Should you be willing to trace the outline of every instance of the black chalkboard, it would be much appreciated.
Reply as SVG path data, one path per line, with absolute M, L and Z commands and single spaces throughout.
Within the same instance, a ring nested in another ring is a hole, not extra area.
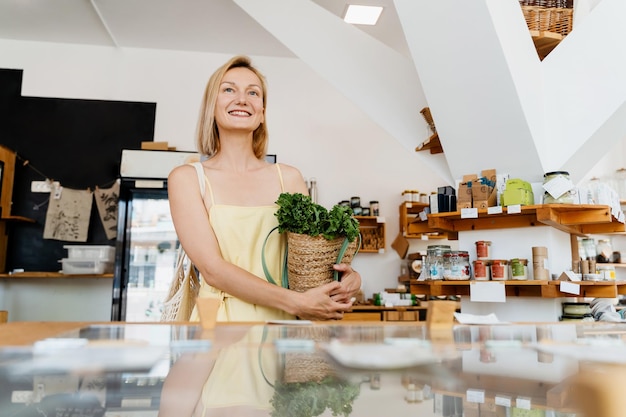
M 22 268 L 28 271 L 57 271 L 61 269 L 60 260 L 68 255 L 62 245 L 73 244 L 105 244 L 114 245 L 116 241 L 107 239 L 94 202 L 91 215 L 87 242 L 66 242 L 55 240 L 43 239 L 43 234 L 49 193 L 31 193 L 31 182 L 52 179 L 60 182 L 63 187 L 74 189 L 109 188 L 119 176 L 119 168 L 122 149 L 140 149 L 142 141 L 153 141 L 156 103 L 33 97 L 25 97 L 21 95 L 22 70 L 0 69 L 0 143 L 18 154 L 16 168 L 11 215 L 32 218 L 36 223 L 10 222 L 8 229 L 9 236 L 6 270 Z

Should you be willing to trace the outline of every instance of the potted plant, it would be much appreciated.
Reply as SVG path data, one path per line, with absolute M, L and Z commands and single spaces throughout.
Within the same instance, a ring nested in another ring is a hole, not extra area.
M 310 197 L 299 193 L 281 193 L 276 202 L 279 207 L 276 213 L 278 221 L 278 232 L 287 234 L 287 260 L 288 282 L 289 288 L 298 291 L 305 291 L 325 283 L 338 279 L 338 273 L 333 270 L 333 264 L 340 263 L 350 263 L 358 250 L 357 239 L 359 235 L 359 222 L 354 218 L 351 207 L 336 205 L 329 210 L 312 201 Z

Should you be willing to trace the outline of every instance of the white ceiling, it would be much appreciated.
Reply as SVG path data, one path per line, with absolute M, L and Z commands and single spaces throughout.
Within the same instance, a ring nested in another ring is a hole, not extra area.
M 118 47 L 142 48 L 285 57 L 294 57 L 293 53 L 231 0 L 23 0 L 0 0 L 0 38 L 16 40 L 83 44 Z M 384 10 L 376 26 L 357 26 L 362 30 L 408 57 L 408 47 L 392 0 L 359 0 L 358 4 L 383 6 Z M 349 2 L 345 0 L 310 0 L 340 18 Z M 277 8 L 276 15 L 282 11 Z M 270 8 L 272 3 L 266 2 Z

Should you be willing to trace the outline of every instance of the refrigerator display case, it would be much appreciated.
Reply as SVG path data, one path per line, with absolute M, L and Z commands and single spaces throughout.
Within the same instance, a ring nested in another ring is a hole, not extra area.
M 115 321 L 142 322 L 155 322 L 160 320 L 163 301 L 168 292 L 174 272 L 177 248 L 179 244 L 170 214 L 167 190 L 167 176 L 174 167 L 189 162 L 198 157 L 195 153 L 184 152 L 124 150 L 122 154 L 120 192 L 118 211 L 118 225 L 111 319 Z

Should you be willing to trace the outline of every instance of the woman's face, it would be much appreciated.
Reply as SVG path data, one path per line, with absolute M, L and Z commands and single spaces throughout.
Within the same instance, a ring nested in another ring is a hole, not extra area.
M 220 131 L 243 131 L 252 132 L 257 129 L 260 124 L 264 122 L 263 95 L 262 85 L 260 80 L 256 74 L 247 68 L 239 67 L 230 69 L 226 72 L 220 85 L 215 108 L 215 120 Z

